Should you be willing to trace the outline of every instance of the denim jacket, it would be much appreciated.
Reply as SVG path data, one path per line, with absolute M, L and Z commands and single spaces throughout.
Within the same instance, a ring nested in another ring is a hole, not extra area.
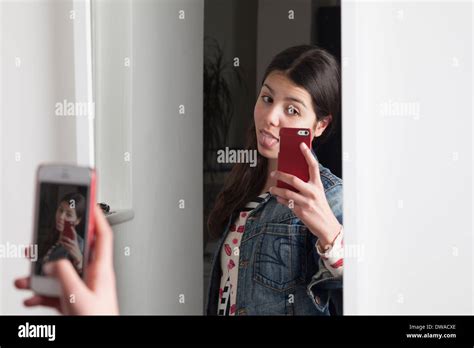
M 342 278 L 335 278 L 324 265 L 315 248 L 317 239 L 288 207 L 277 202 L 275 196 L 269 195 L 248 215 L 239 250 L 238 278 L 235 315 L 342 315 Z M 234 212 L 229 220 L 215 252 L 212 264 L 206 310 L 206 315 L 216 315 L 221 277 L 220 256 L 222 246 L 231 225 L 240 212 Z M 342 198 L 342 180 L 333 174 L 319 163 L 321 179 L 329 205 L 339 222 L 343 224 L 342 215 L 343 211 Z

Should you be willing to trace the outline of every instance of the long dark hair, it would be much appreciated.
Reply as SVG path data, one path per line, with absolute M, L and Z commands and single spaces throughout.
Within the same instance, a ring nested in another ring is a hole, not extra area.
M 320 138 L 324 140 L 331 134 L 336 124 L 340 103 L 340 71 L 339 64 L 333 56 L 323 49 L 308 45 L 301 45 L 286 49 L 275 56 L 265 71 L 262 81 L 262 85 L 270 73 L 277 71 L 284 73 L 293 83 L 305 89 L 312 96 L 312 105 L 319 121 L 331 116 L 330 123 Z M 256 166 L 252 167 L 244 163 L 234 165 L 224 184 L 223 188 L 216 198 L 216 203 L 208 218 L 208 228 L 212 237 L 219 237 L 224 231 L 225 225 L 233 212 L 242 209 L 246 203 L 260 194 L 264 187 L 267 177 L 268 160 L 258 153 Z M 257 142 L 254 121 L 248 131 L 245 150 L 257 150 Z

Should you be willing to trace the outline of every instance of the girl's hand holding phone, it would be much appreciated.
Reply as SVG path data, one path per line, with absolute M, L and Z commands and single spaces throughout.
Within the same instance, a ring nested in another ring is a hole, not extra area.
M 82 269 L 83 255 L 80 249 L 79 243 L 77 237 L 77 233 L 72 223 L 69 228 L 69 232 L 67 235 L 63 233 L 60 239 L 60 242 L 63 246 L 68 252 L 74 260 L 74 264 L 80 269 Z
M 61 286 L 62 294 L 59 298 L 36 295 L 24 301 L 25 305 L 29 307 L 36 306 L 45 306 L 57 309 L 60 313 L 70 315 L 114 315 L 119 314 L 115 283 L 115 276 L 113 266 L 113 236 L 112 231 L 105 217 L 100 208 L 96 206 L 94 211 L 95 217 L 95 229 L 96 235 L 95 244 L 92 249 L 92 259 L 88 267 L 84 282 L 80 277 L 69 260 L 64 259 L 46 264 L 44 268 L 49 275 L 57 278 Z M 20 289 L 30 290 L 30 277 L 26 277 L 15 280 L 15 286 Z
M 276 196 L 279 203 L 287 206 L 294 211 L 295 214 L 320 241 L 320 244 L 323 249 L 334 241 L 342 227 L 332 211 L 327 201 L 323 185 L 320 177 L 319 166 L 318 162 L 313 156 L 310 149 L 305 143 L 301 143 L 300 148 L 305 158 L 309 168 L 309 181 L 305 182 L 296 176 L 286 173 L 277 170 L 271 173 L 272 178 L 286 183 L 299 191 L 298 193 L 285 188 L 281 188 L 274 186 L 270 188 L 270 193 Z

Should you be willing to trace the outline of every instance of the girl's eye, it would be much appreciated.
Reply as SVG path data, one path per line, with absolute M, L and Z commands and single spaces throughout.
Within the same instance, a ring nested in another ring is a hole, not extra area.
M 264 96 L 266 95 L 262 96 L 262 100 L 266 103 L 270 103 L 272 102 L 272 98 L 268 96 Z
M 287 112 L 291 115 L 299 115 L 299 113 L 297 109 L 292 105 L 290 105 L 287 110 L 289 111 Z

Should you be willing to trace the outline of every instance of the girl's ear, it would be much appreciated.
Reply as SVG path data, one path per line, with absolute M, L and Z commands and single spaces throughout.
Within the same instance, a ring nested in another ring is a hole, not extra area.
M 321 120 L 317 121 L 314 128 L 314 136 L 315 138 L 320 136 L 332 121 L 332 115 L 328 115 Z

